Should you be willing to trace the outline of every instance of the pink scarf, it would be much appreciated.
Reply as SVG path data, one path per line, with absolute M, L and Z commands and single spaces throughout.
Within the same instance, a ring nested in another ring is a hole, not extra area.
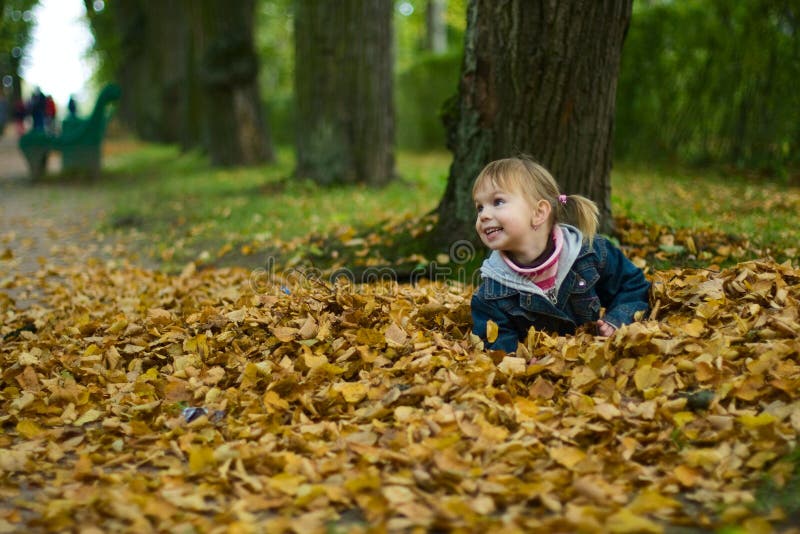
M 513 262 L 507 255 L 501 252 L 501 256 L 509 267 L 519 274 L 528 278 L 543 290 L 548 290 L 555 286 L 558 263 L 563 244 L 563 235 L 561 229 L 555 225 L 552 235 L 555 245 L 553 252 L 549 257 L 545 258 L 540 257 L 535 260 L 533 267 L 522 267 Z

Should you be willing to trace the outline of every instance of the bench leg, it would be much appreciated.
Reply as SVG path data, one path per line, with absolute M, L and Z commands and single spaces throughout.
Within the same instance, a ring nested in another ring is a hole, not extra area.
M 36 180 L 42 177 L 46 174 L 47 166 L 47 162 L 49 154 L 49 150 L 37 150 L 26 153 L 26 157 L 30 171 L 31 179 Z

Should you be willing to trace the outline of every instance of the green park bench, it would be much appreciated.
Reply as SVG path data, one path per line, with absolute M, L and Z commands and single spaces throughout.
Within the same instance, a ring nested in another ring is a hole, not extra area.
M 113 111 L 113 103 L 119 99 L 121 92 L 119 86 L 111 84 L 105 86 L 100 93 L 92 113 L 86 118 L 69 116 L 63 120 L 61 134 L 53 135 L 40 130 L 31 130 L 20 137 L 19 146 L 27 161 L 32 179 L 42 177 L 46 172 L 48 155 L 52 151 L 60 151 L 62 155 L 62 172 L 87 174 L 94 177 L 100 173 L 101 147 L 107 123 Z

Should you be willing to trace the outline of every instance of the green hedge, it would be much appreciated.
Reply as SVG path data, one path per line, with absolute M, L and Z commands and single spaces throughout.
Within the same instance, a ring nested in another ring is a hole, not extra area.
M 413 150 L 443 149 L 445 145 L 445 133 L 440 117 L 442 105 L 446 99 L 455 94 L 457 90 L 461 59 L 461 52 L 441 55 L 425 55 L 397 77 L 395 87 L 396 119 L 396 143 L 399 148 Z
M 763 0 L 732 2 L 725 0 L 697 0 L 690 2 L 655 2 L 635 7 L 623 53 L 617 97 L 615 152 L 618 157 L 651 162 L 656 159 L 692 164 L 730 165 L 741 168 L 759 169 L 781 177 L 800 164 L 800 93 L 796 88 L 800 75 L 800 57 L 798 12 L 785 3 Z

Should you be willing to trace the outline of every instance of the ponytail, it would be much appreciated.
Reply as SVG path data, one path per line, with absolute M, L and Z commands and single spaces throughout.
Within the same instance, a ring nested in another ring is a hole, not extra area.
M 599 222 L 599 211 L 595 202 L 581 195 L 561 195 L 556 203 L 556 209 L 554 210 L 556 223 L 562 222 L 570 224 L 578 228 L 581 232 L 585 240 L 591 243 L 597 233 Z

